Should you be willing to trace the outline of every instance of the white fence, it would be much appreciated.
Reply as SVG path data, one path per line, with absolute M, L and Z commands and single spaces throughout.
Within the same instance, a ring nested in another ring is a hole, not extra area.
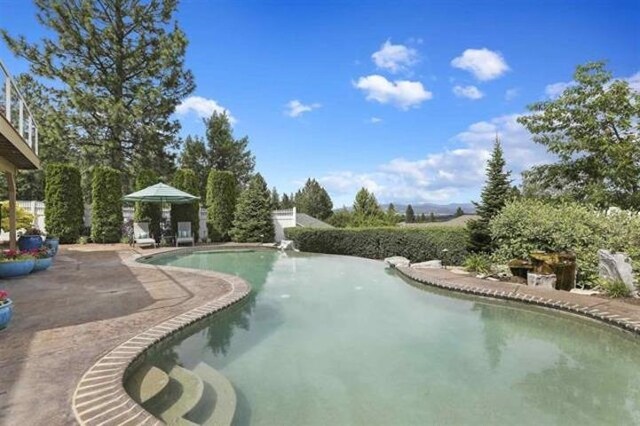
M 16 203 L 18 207 L 24 209 L 33 215 L 34 219 L 32 225 L 43 231 L 46 231 L 45 224 L 45 203 L 40 201 L 17 201 Z M 208 236 L 206 223 L 207 215 L 207 210 L 201 207 L 200 212 L 199 240 L 204 241 Z M 91 226 L 91 214 L 92 210 L 91 205 L 85 205 L 83 222 L 85 226 Z M 134 207 L 123 207 L 123 215 L 124 221 L 133 219 L 134 211 Z M 163 216 L 166 220 L 170 220 L 170 208 L 163 208 Z

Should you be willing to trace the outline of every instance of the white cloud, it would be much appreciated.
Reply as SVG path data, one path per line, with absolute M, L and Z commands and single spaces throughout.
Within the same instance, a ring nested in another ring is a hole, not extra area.
M 378 68 L 387 70 L 392 73 L 395 73 L 406 70 L 418 61 L 418 54 L 416 50 L 400 44 L 392 44 L 388 39 L 380 48 L 380 49 L 372 54 L 372 59 Z
M 476 100 L 481 99 L 484 95 L 477 87 L 472 85 L 464 86 L 457 85 L 453 87 L 453 93 L 458 97 L 462 97 L 467 98 L 472 100 Z
M 369 121 L 371 122 L 369 123 L 376 124 L 381 123 L 383 120 L 381 118 L 377 117 L 371 117 Z
M 501 76 L 510 69 L 506 62 L 500 53 L 484 48 L 480 49 L 466 49 L 461 56 L 455 58 L 451 61 L 451 65 L 456 68 L 462 69 L 471 72 L 479 81 L 487 81 L 497 78 Z
M 638 92 L 640 92 L 640 71 L 629 77 L 624 79 L 628 82 L 630 87 L 634 90 Z
M 291 117 L 297 117 L 301 115 L 306 112 L 309 112 L 313 110 L 321 107 L 321 104 L 317 103 L 309 104 L 305 105 L 298 100 L 292 100 L 286 104 L 285 108 L 285 114 Z
M 489 159 L 496 135 L 499 134 L 507 162 L 507 167 L 513 172 L 512 176 L 517 182 L 520 172 L 534 165 L 547 162 L 551 159 L 543 147 L 534 143 L 526 129 L 516 122 L 519 115 L 513 114 L 496 117 L 490 120 L 473 123 L 452 138 L 450 142 L 457 146 L 431 153 L 420 159 L 395 158 L 369 172 L 357 173 L 346 171 L 330 173 L 320 179 L 335 201 L 336 205 L 351 204 L 357 190 L 363 186 L 374 192 L 379 201 L 418 202 L 434 202 L 441 203 L 477 199 L 484 183 L 486 162 Z
M 210 118 L 214 112 L 221 113 L 227 112 L 226 113 L 231 124 L 236 123 L 236 119 L 231 114 L 229 110 L 218 104 L 215 100 L 197 96 L 189 96 L 180 103 L 176 108 L 176 114 L 184 116 L 192 112 L 196 114 L 198 117 L 205 118 Z
M 516 98 L 519 94 L 519 89 L 516 88 L 506 89 L 504 97 L 506 101 L 510 101 Z
M 570 87 L 575 85 L 575 82 L 571 81 L 572 82 L 559 82 L 547 85 L 545 88 L 545 94 L 550 98 L 555 98 L 561 95 L 564 91 Z
M 383 104 L 392 104 L 404 110 L 418 106 L 423 102 L 432 98 L 432 93 L 426 89 L 421 82 L 403 80 L 389 81 L 385 77 L 378 75 L 370 75 L 365 77 L 362 77 L 353 85 L 357 88 L 366 93 L 366 99 L 372 101 L 376 101 Z

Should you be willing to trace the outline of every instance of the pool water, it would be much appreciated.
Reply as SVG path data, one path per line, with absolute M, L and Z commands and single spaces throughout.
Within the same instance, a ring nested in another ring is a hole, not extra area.
M 250 283 L 254 291 L 244 302 L 214 316 L 152 352 L 146 363 L 168 371 L 176 364 L 191 370 L 203 361 L 230 380 L 237 398 L 233 425 L 414 425 L 440 424 L 537 425 L 613 425 L 640 424 L 640 339 L 589 321 L 517 304 L 462 296 L 412 284 L 378 262 L 356 258 L 312 254 L 256 251 L 252 252 L 214 252 L 164 256 L 150 259 L 150 263 L 219 271 L 240 276 Z M 198 413 L 188 413 L 185 418 L 198 423 Z M 208 405 L 216 405 L 214 396 Z

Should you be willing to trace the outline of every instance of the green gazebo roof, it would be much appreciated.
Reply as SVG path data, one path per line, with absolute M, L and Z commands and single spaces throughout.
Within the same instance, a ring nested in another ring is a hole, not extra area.
M 193 203 L 201 198 L 190 194 L 163 183 L 159 183 L 127 195 L 123 199 L 124 201 L 137 202 L 163 203 L 180 204 Z

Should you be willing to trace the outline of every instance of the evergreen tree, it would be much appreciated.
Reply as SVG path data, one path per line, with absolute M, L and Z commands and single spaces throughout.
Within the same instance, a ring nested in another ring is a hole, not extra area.
M 196 202 L 184 204 L 171 204 L 171 224 L 174 235 L 177 235 L 178 227 L 178 222 L 191 222 L 191 229 L 196 242 L 198 241 L 200 225 L 200 202 Z M 199 190 L 200 182 L 198 177 L 194 171 L 190 169 L 178 169 L 174 175 L 172 183 L 174 187 L 190 194 L 197 196 Z
M 429 222 L 436 222 L 436 217 L 434 213 L 435 212 L 430 212 L 429 218 Z
M 389 203 L 386 213 L 387 220 L 390 225 L 396 225 L 398 221 L 398 215 L 395 207 L 393 203 Z
M 207 188 L 207 222 L 209 238 L 213 241 L 229 241 L 236 208 L 237 192 L 238 185 L 234 175 L 229 171 L 211 170 L 208 177 Z
M 213 169 L 232 172 L 240 185 L 243 189 L 252 176 L 255 165 L 255 158 L 248 148 L 249 139 L 246 136 L 240 139 L 234 139 L 229 118 L 226 113 L 220 113 L 214 112 L 210 118 L 205 120 L 206 131 L 208 166 Z
M 102 243 L 115 243 L 120 242 L 122 235 L 123 216 L 122 205 L 122 178 L 121 174 L 118 170 L 108 167 L 101 166 L 95 168 L 93 173 L 92 190 L 93 194 L 92 199 L 91 237 L 93 242 Z
M 281 204 L 279 194 L 276 188 L 274 186 L 270 192 L 271 202 L 271 206 L 272 210 L 278 210 L 281 208 Z
M 23 37 L 12 37 L 4 30 L 0 30 L 2 36 L 14 54 L 29 61 L 31 73 L 51 82 L 50 88 L 69 111 L 64 118 L 66 126 L 72 127 L 77 137 L 71 140 L 80 149 L 87 164 L 106 165 L 121 171 L 129 172 L 140 167 L 150 167 L 160 174 L 172 169 L 173 160 L 170 151 L 174 149 L 179 123 L 171 117 L 180 101 L 195 89 L 192 74 L 184 68 L 184 58 L 187 42 L 186 37 L 173 18 L 177 5 L 177 0 L 159 0 L 148 2 L 139 0 L 81 1 L 69 0 L 35 0 L 37 20 L 44 26 L 46 36 L 40 43 L 30 43 Z
M 405 214 L 405 223 L 414 223 L 416 220 L 414 211 L 411 204 L 409 204 L 406 209 Z
M 335 212 L 326 222 L 337 228 L 344 228 L 352 226 L 352 222 L 353 216 L 351 212 L 345 207 L 343 207 Z
M 460 207 L 458 207 L 455 212 L 454 217 L 460 217 L 464 215 L 464 212 L 462 208 Z
M 137 222 L 149 222 L 149 232 L 151 237 L 159 241 L 161 234 L 161 228 L 160 224 L 162 220 L 162 203 L 135 202 L 134 219 Z M 141 169 L 136 176 L 134 189 L 137 191 L 141 190 L 147 187 L 158 183 L 159 179 L 153 170 L 147 169 Z
M 179 164 L 181 168 L 192 170 L 196 175 L 198 179 L 199 185 L 198 193 L 192 195 L 197 195 L 201 197 L 201 201 L 206 199 L 206 188 L 209 172 L 211 168 L 208 159 L 206 146 L 204 140 L 198 137 L 186 136 L 183 147 L 179 157 Z
M 374 194 L 370 192 L 365 188 L 361 188 L 356 195 L 353 207 L 351 226 L 359 227 L 376 226 L 383 226 L 387 224 L 384 213 L 380 207 Z
M 321 220 L 325 220 L 331 216 L 333 212 L 333 204 L 326 190 L 314 179 L 308 179 L 302 189 L 297 192 L 295 199 L 295 204 L 298 212 L 307 214 Z
M 422 213 L 419 217 L 418 222 L 422 223 L 426 223 L 427 222 L 427 218 L 425 213 Z
M 275 237 L 275 231 L 272 217 L 271 206 L 268 187 L 262 176 L 258 173 L 250 180 L 247 189 L 239 196 L 233 223 L 233 228 L 231 231 L 232 239 L 237 242 L 273 242 Z
M 512 191 L 510 176 L 510 171 L 505 170 L 506 163 L 504 159 L 503 152 L 500 142 L 497 136 L 496 137 L 493 152 L 487 164 L 486 173 L 487 177 L 486 182 L 481 194 L 481 203 L 474 202 L 476 209 L 476 213 L 480 218 L 474 221 L 467 222 L 467 228 L 469 232 L 469 250 L 473 252 L 490 252 L 492 249 L 492 245 L 489 227 L 489 223 L 492 218 L 499 213 L 504 206 L 511 195 Z
M 281 204 L 281 208 L 284 209 L 289 209 L 293 208 L 293 203 L 291 199 L 288 194 L 284 193 L 282 196 Z

